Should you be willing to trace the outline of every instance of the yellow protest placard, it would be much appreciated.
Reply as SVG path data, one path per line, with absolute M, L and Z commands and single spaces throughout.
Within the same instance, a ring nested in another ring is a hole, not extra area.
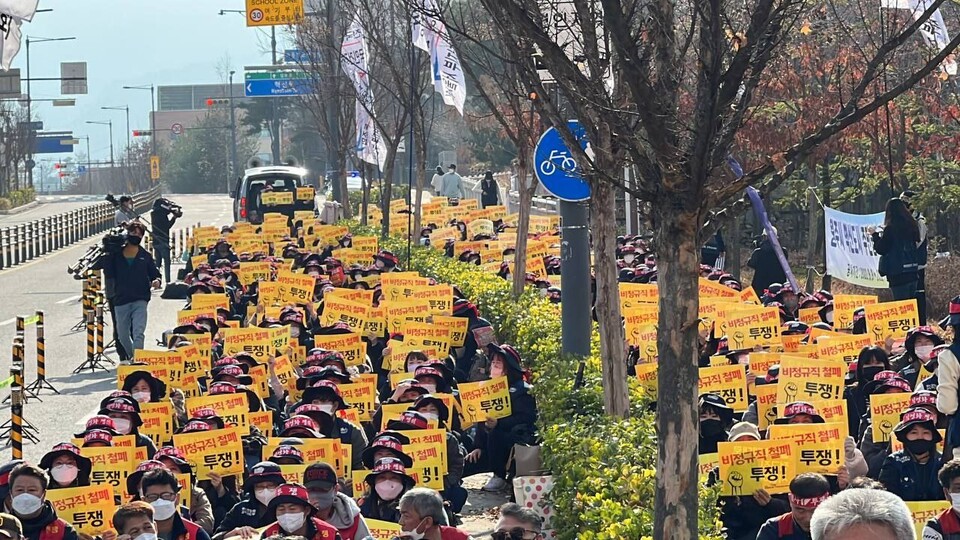
M 377 396 L 376 385 L 376 380 L 368 380 L 356 383 L 338 385 L 344 401 L 351 405 L 357 412 L 358 418 L 362 421 L 372 421 L 376 403 Z
M 400 333 L 407 318 L 420 322 L 425 322 L 430 314 L 430 306 L 428 302 L 423 300 L 399 302 L 391 302 L 384 307 L 387 324 L 387 329 L 390 334 Z
M 187 473 L 177 473 L 175 476 L 181 489 L 179 493 L 180 499 L 180 504 L 187 508 L 192 508 L 192 483 L 191 474 Z
M 478 236 L 484 235 L 489 237 L 493 237 L 495 233 L 494 223 L 488 219 L 476 219 L 467 223 L 467 238 L 475 238 Z
M 782 405 L 800 401 L 808 402 L 816 400 L 831 400 L 840 399 L 843 395 L 844 384 L 843 380 L 847 370 L 846 365 L 841 362 L 826 360 L 814 360 L 789 356 L 782 359 L 778 381 L 777 403 Z
M 798 313 L 798 317 L 800 321 L 808 325 L 812 325 L 821 321 L 819 313 L 820 307 L 814 307 L 810 308 L 800 308 Z
M 780 319 L 778 309 L 771 307 L 747 306 L 740 309 L 727 312 L 724 318 L 717 321 L 720 332 L 728 337 L 731 350 L 751 349 L 757 346 L 767 346 L 780 343 Z
M 701 299 L 705 298 L 730 299 L 734 302 L 740 302 L 740 292 L 714 281 L 709 280 L 701 277 L 699 280 L 699 295 Z
M 209 334 L 189 334 L 184 337 L 198 347 L 199 353 L 205 362 L 210 362 L 212 353 L 212 336 Z M 185 373 L 187 372 L 185 363 Z
M 260 197 L 260 201 L 263 206 L 276 206 L 293 204 L 294 198 L 294 193 L 287 191 L 279 191 L 275 192 L 261 192 Z
M 315 197 L 315 191 L 313 187 L 297 187 L 296 190 L 296 201 L 313 201 Z
M 447 316 L 452 315 L 453 307 L 453 293 L 452 286 L 439 284 L 431 286 L 417 286 L 411 287 L 411 299 L 428 301 L 431 313 L 442 316 Z
M 298 274 L 288 271 L 278 271 L 276 281 L 279 286 L 279 295 L 282 303 L 303 304 L 310 302 L 313 298 L 314 289 L 316 282 L 316 278 L 312 276 L 303 274 Z
M 817 410 L 826 423 L 834 423 L 843 428 L 841 436 L 845 439 L 849 434 L 846 400 L 842 399 L 837 400 L 815 401 L 810 402 Z
M 365 360 L 366 354 L 366 345 L 362 340 L 361 335 L 354 332 L 346 334 L 324 335 L 317 335 L 314 339 L 314 346 L 337 351 L 341 353 L 347 366 L 354 366 L 362 364 Z
M 338 476 L 345 478 L 345 466 L 343 462 L 341 444 L 339 439 L 328 438 L 330 439 L 303 439 L 303 445 L 298 445 L 298 449 L 304 454 L 304 462 L 308 464 L 318 462 L 328 463 L 338 472 Z M 262 449 L 262 459 L 267 460 L 280 444 L 281 438 L 269 437 L 266 444 Z
M 725 366 L 708 367 L 699 369 L 699 394 L 712 393 L 720 395 L 728 405 L 737 411 L 746 410 L 748 402 L 746 382 L 745 365 L 727 365 Z
M 307 464 L 291 464 L 289 465 L 280 465 L 280 472 L 287 484 L 288 483 L 292 483 L 303 484 L 303 477 Z
M 244 428 L 244 433 L 249 424 L 247 416 L 249 412 L 248 395 L 243 392 L 228 394 L 208 395 L 197 397 L 188 398 L 184 401 L 188 417 L 192 418 L 199 409 L 210 408 L 217 412 L 227 426 Z
M 657 284 L 626 283 L 618 283 L 621 311 L 625 312 L 634 306 L 645 304 L 651 304 L 656 305 L 659 301 Z
M 220 293 L 210 293 L 206 294 L 195 294 L 190 297 L 190 305 L 192 310 L 208 310 L 225 309 L 229 310 L 230 305 L 228 297 L 224 294 Z
M 386 521 L 371 519 L 366 519 L 366 524 L 371 536 L 376 540 L 390 540 L 400 535 L 402 531 L 400 524 Z M 362 470 L 364 478 L 368 472 Z M 361 478 L 361 483 L 363 482 L 363 478 Z
M 635 366 L 636 375 L 646 395 L 650 398 L 656 400 L 658 388 L 658 364 L 654 363 L 642 363 Z
M 444 466 L 441 455 L 441 451 L 437 445 L 425 444 L 419 444 L 417 445 L 405 445 L 404 450 L 413 460 L 413 466 L 408 470 L 408 474 L 415 475 L 418 487 L 425 487 L 438 490 L 443 490 L 443 478 L 447 471 Z
M 762 303 L 761 302 L 755 291 L 752 287 L 746 287 L 740 293 L 739 298 L 741 303 L 758 305 Z
M 821 336 L 816 345 L 816 357 L 821 360 L 828 360 L 839 361 L 848 365 L 852 362 L 857 359 L 860 353 L 863 348 L 872 345 L 872 338 L 868 335 L 852 335 L 834 336 Z
M 823 424 L 797 424 L 771 425 L 768 430 L 768 435 L 771 440 L 784 439 L 792 440 L 796 447 L 795 451 L 797 463 L 796 474 L 811 472 L 834 476 L 844 464 L 844 429 L 841 423 Z
M 836 294 L 833 299 L 834 317 L 834 329 L 846 329 L 851 327 L 853 322 L 853 313 L 859 308 L 878 303 L 878 297 L 873 295 Z
M 923 540 L 924 537 L 923 532 L 924 528 L 929 520 L 936 518 L 946 510 L 951 508 L 951 501 L 905 501 L 907 507 L 910 511 L 912 516 L 917 536 L 915 540 Z
M 465 421 L 472 424 L 490 419 L 506 418 L 512 414 L 512 406 L 507 378 L 503 376 L 489 380 L 459 384 L 461 403 Z
M 920 325 L 916 298 L 902 301 L 887 302 L 865 306 L 865 316 L 867 324 L 867 333 L 873 338 L 874 344 L 883 346 L 887 339 L 904 339 L 909 330 Z
M 450 337 L 449 342 L 451 347 L 462 347 L 465 342 L 469 320 L 464 317 L 445 316 L 437 315 L 430 316 L 430 322 L 436 325 L 447 327 L 450 331 Z
M 216 320 L 216 311 L 213 309 L 191 309 L 187 310 L 179 310 L 177 314 L 177 326 L 191 324 L 201 317 L 210 318 Z
M 269 356 L 275 353 L 272 349 L 271 334 L 268 329 L 258 328 L 228 328 L 221 331 L 224 337 L 223 353 L 228 356 L 240 353 L 246 353 L 251 354 L 259 363 L 266 363 Z
M 47 490 L 46 499 L 52 504 L 58 517 L 67 521 L 79 532 L 88 535 L 95 536 L 112 529 L 112 518 L 116 508 L 113 489 L 106 485 L 92 485 L 90 486 Z
M 182 353 L 177 351 L 135 350 L 134 356 L 138 364 L 146 364 L 146 366 L 119 366 L 126 368 L 131 367 L 138 368 L 142 371 L 149 371 L 156 377 L 166 383 L 168 387 L 178 388 L 184 368 L 185 361 Z M 126 376 L 138 369 L 118 369 L 118 384 L 123 384 L 120 382 L 121 376 L 125 380 Z M 161 377 L 165 368 L 166 378 Z
M 323 312 L 321 318 L 321 326 L 331 326 L 340 322 L 344 323 L 354 332 L 363 332 L 365 325 L 370 319 L 370 312 L 371 308 L 367 305 L 336 297 L 324 298 L 324 303 Z
M 758 418 L 758 429 L 762 431 L 772 424 L 777 417 L 777 412 L 776 401 L 778 384 L 764 384 L 762 385 L 755 385 L 753 391 L 756 398 L 756 403 Z
M 657 342 L 658 328 L 657 324 L 648 324 L 632 328 L 628 336 L 628 344 L 638 347 L 642 362 L 655 362 L 658 357 L 658 346 Z
M 248 421 L 251 426 L 255 426 L 264 434 L 268 434 L 272 433 L 273 427 L 273 413 L 270 409 L 266 411 L 262 411 L 251 413 L 247 413 Z
M 719 455 L 716 453 L 705 454 L 701 454 L 698 456 L 699 460 L 699 478 L 700 482 L 706 482 L 713 471 L 719 467 Z
M 780 494 L 789 492 L 789 484 L 796 474 L 796 449 L 791 442 L 767 440 L 746 442 L 722 442 L 718 444 L 719 478 L 721 482 L 721 495 L 732 496 L 752 496 L 757 490 L 764 489 L 770 494 Z
M 126 478 L 136 465 L 133 447 L 81 447 L 81 455 L 90 459 L 92 464 L 90 480 L 92 485 L 101 487 L 108 486 L 112 489 L 115 495 L 122 498 L 126 496 Z
M 267 262 L 240 262 L 240 266 L 236 273 L 242 284 L 246 285 L 250 285 L 255 282 L 270 280 L 273 271 L 271 263 Z
M 408 342 L 424 349 L 435 349 L 440 358 L 446 358 L 451 347 L 450 342 L 450 332 L 449 328 L 438 325 L 426 323 L 406 323 L 401 326 L 401 332 L 404 336 L 404 342 Z
M 894 428 L 899 422 L 901 412 L 909 406 L 911 394 L 907 393 L 896 393 L 892 394 L 870 394 L 870 401 L 872 432 L 873 442 L 879 444 L 890 440 Z
M 400 276 L 394 276 L 395 272 L 381 275 L 381 281 L 383 293 L 383 301 L 390 303 L 397 303 L 411 300 L 416 287 L 430 287 L 429 279 L 421 277 L 412 273 L 404 273 Z
M 242 437 L 243 433 L 240 428 L 228 428 L 202 432 L 177 434 L 173 435 L 174 445 L 184 453 L 187 461 L 191 464 L 198 480 L 204 480 L 209 479 L 209 474 L 213 473 L 223 476 L 239 475 L 243 473 L 244 469 Z
M 139 433 L 150 437 L 154 442 L 157 447 L 161 447 L 164 443 L 168 441 L 173 431 L 173 408 L 170 400 L 165 402 L 149 403 L 140 403 L 140 417 L 143 423 L 138 429 Z
M 191 342 L 190 345 L 184 346 L 177 349 L 181 354 L 184 362 L 183 367 L 183 372 L 184 376 L 189 375 L 202 375 L 210 371 L 211 367 L 211 362 L 209 354 L 204 355 L 199 344 Z
M 379 240 L 377 236 L 371 236 L 355 236 L 352 238 L 351 247 L 358 251 L 370 254 L 376 254 L 379 248 Z

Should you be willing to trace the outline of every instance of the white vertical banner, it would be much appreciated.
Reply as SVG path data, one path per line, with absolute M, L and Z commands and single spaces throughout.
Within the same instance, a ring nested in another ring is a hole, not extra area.
M 25 20 L 29 22 L 31 21 L 38 7 L 39 0 L 0 0 L 0 13 L 8 14 L 16 18 Z
M 866 231 L 869 226 L 878 227 L 882 225 L 884 218 L 884 213 L 865 215 L 848 214 L 824 206 L 825 217 L 826 259 L 826 272 L 833 277 L 855 285 L 873 288 L 888 288 L 888 282 L 878 273 L 879 255 L 874 251 L 871 234 Z
M 353 83 L 357 99 L 355 108 L 356 118 L 356 155 L 363 161 L 377 165 L 383 170 L 386 157 L 386 145 L 374 119 L 375 103 L 368 76 L 368 51 L 365 41 L 364 28 L 356 14 L 345 34 L 341 47 L 341 67 Z
M 444 24 L 438 17 L 439 11 L 434 0 L 415 0 L 412 7 L 411 19 L 413 32 L 412 39 L 415 46 L 430 53 L 431 59 L 430 65 L 435 89 L 442 97 L 445 104 L 453 106 L 462 114 L 466 98 L 466 88 L 465 75 L 460 61 L 449 34 Z
M 938 52 L 946 48 L 951 40 L 939 7 L 931 15 L 919 28 L 920 32 L 930 47 L 935 48 Z M 911 10 L 914 20 L 919 19 L 930 6 L 930 0 L 881 0 L 881 9 L 902 9 Z M 957 75 L 958 67 L 955 59 L 952 55 L 943 61 L 942 69 L 949 75 Z
M 2 37 L 2 41 L 0 41 L 0 69 L 5 70 L 9 70 L 14 59 L 20 50 L 21 46 L 21 19 L 4 13 L 0 13 L 0 37 Z

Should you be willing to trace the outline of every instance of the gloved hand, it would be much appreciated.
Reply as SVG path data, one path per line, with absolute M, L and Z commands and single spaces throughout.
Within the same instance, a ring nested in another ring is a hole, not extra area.
M 847 436 L 844 442 L 845 461 L 846 465 L 851 463 L 855 460 L 856 444 L 854 438 L 851 436 Z

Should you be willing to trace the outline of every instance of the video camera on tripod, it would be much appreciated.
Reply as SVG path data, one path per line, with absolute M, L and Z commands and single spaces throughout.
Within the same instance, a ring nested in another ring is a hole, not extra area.
M 154 209 L 159 209 L 168 213 L 172 213 L 177 218 L 181 218 L 183 215 L 183 211 L 181 206 L 168 199 L 160 197 L 154 204 Z
M 126 227 L 116 227 L 109 230 L 98 245 L 91 246 L 78 261 L 74 265 L 67 268 L 67 273 L 74 276 L 75 279 L 81 280 L 88 269 L 104 257 L 114 255 L 121 252 L 127 241 L 128 234 Z

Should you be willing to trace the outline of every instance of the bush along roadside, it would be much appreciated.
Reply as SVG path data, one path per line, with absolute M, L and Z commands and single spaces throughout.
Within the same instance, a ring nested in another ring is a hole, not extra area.
M 538 401 L 544 463 L 553 473 L 554 486 L 550 496 L 555 508 L 552 526 L 560 539 L 604 540 L 652 538 L 656 455 L 657 451 L 654 418 L 648 407 L 649 402 L 639 384 L 631 384 L 633 410 L 629 419 L 615 419 L 604 415 L 601 374 L 596 331 L 593 342 L 593 354 L 585 363 L 583 385 L 574 389 L 579 360 L 560 354 L 561 322 L 559 308 L 530 288 L 517 301 L 512 298 L 508 282 L 477 267 L 456 261 L 433 249 L 414 246 L 411 250 L 411 261 L 402 266 L 456 287 L 479 307 L 481 314 L 496 328 L 500 343 L 513 343 L 534 375 L 534 393 Z M 700 539 L 719 539 L 715 490 L 700 485 Z M 407 246 L 404 240 L 391 238 L 380 242 L 382 247 L 405 259 Z M 375 230 L 354 225 L 353 234 L 378 234 Z

